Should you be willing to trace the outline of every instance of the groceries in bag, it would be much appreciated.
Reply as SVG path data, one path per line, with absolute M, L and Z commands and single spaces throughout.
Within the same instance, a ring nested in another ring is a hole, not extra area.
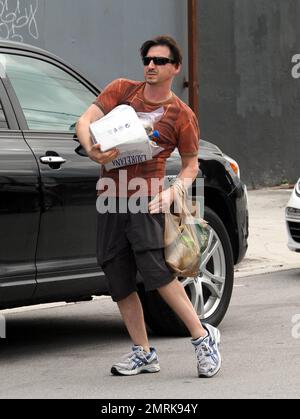
M 176 190 L 175 200 L 180 207 L 180 213 L 173 213 L 169 212 L 165 213 L 165 219 L 164 242 L 165 246 L 164 251 L 165 259 L 166 263 L 174 273 L 181 277 L 195 277 L 199 276 L 200 266 L 202 254 L 207 249 L 209 233 L 207 223 L 202 219 L 193 215 L 187 201 L 187 192 L 182 184 L 175 182 L 173 186 Z

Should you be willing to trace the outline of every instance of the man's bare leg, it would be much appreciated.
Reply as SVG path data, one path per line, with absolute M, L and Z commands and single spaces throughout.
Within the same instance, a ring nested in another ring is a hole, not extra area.
M 193 339 L 206 336 L 207 332 L 203 327 L 194 308 L 185 291 L 183 286 L 178 279 L 176 279 L 168 284 L 158 289 L 158 291 L 162 297 L 166 302 L 175 312 L 184 323 L 188 329 Z
M 142 346 L 146 352 L 149 352 L 150 350 L 147 334 L 142 306 L 138 295 L 135 291 L 126 298 L 122 300 L 117 303 L 123 319 L 129 334 L 134 344 L 137 345 Z

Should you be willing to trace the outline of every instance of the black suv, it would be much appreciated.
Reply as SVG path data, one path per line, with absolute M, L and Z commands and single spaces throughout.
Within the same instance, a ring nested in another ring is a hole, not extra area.
M 71 302 L 91 299 L 94 295 L 104 295 L 108 293 L 105 277 L 96 264 L 95 252 L 96 240 L 96 184 L 99 173 L 99 166 L 82 155 L 75 136 L 75 126 L 77 119 L 94 100 L 100 90 L 76 70 L 48 52 L 27 45 L 9 42 L 0 42 L 0 305 L 0 309 L 36 304 L 62 301 Z M 248 220 L 246 188 L 239 179 L 237 166 L 216 147 L 209 143 L 202 142 L 199 158 L 200 174 L 204 179 L 205 217 L 210 225 L 209 245 L 202 259 L 200 277 L 181 279 L 200 317 L 216 325 L 223 319 L 230 300 L 233 283 L 233 265 L 243 259 L 247 248 Z M 137 278 L 147 323 L 153 331 L 160 333 L 185 334 L 186 330 L 175 315 L 162 301 L 156 292 L 147 293 L 143 291 L 142 278 Z M 180 171 L 180 158 L 175 152 L 168 162 L 168 176 L 172 177 Z

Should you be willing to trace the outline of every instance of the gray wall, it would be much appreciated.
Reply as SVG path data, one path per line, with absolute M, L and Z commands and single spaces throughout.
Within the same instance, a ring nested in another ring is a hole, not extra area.
M 199 18 L 200 68 L 200 111 L 202 136 L 213 141 L 240 163 L 243 177 L 249 186 L 268 185 L 275 185 L 287 180 L 293 182 L 300 176 L 300 80 L 294 79 L 291 74 L 292 66 L 291 60 L 293 55 L 300 52 L 300 0 L 199 0 L 200 14 Z
M 200 104 L 200 122 L 202 137 L 217 144 L 240 163 L 243 178 L 249 186 L 274 185 L 286 180 L 293 182 L 299 177 L 300 133 L 299 103 L 300 93 L 300 79 L 294 79 L 291 75 L 293 54 L 300 54 L 300 0 L 199 0 Z M 14 39 L 48 49 L 79 68 L 102 87 L 116 77 L 126 77 L 140 80 L 143 76 L 138 50 L 144 40 L 161 33 L 171 33 L 183 47 L 185 58 L 185 66 L 175 85 L 175 91 L 182 99 L 187 100 L 187 89 L 183 89 L 183 81 L 187 76 L 187 19 L 186 0 L 0 0 L 0 38 Z
M 88 76 L 102 87 L 112 80 L 118 77 L 125 77 L 138 80 L 143 78 L 143 69 L 139 56 L 139 48 L 144 41 L 155 35 L 166 33 L 173 35 L 186 51 L 187 37 L 187 13 L 185 0 L 63 0 L 0 0 L 0 37 L 24 42 L 44 48 L 62 57 L 70 63 L 76 66 Z M 187 62 L 184 70 L 176 82 L 175 89 L 180 96 L 187 100 L 187 89 L 183 89 L 183 81 L 187 74 Z

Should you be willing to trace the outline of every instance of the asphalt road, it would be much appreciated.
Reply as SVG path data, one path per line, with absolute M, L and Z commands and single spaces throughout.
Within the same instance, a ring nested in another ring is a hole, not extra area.
M 133 399 L 164 398 L 171 399 L 185 398 L 300 398 L 300 269 L 266 275 L 240 278 L 236 282 L 230 308 L 221 326 L 223 367 L 218 376 L 209 380 L 197 378 L 194 354 L 189 339 L 151 337 L 151 344 L 157 347 L 160 356 L 161 372 L 157 374 L 146 374 L 133 377 L 114 377 L 110 375 L 110 365 L 130 349 L 130 343 L 116 307 L 108 297 L 92 302 L 5 314 L 6 326 L 6 339 L 0 339 L 0 369 L 1 373 L 0 398 L 78 398 L 115 399 L 126 398 Z

